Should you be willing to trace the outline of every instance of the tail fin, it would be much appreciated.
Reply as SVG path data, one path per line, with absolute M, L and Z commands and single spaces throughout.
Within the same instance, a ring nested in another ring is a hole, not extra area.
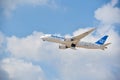
M 103 45 L 108 37 L 108 35 L 106 35 L 104 36 L 96 42 L 94 43 L 101 45 Z

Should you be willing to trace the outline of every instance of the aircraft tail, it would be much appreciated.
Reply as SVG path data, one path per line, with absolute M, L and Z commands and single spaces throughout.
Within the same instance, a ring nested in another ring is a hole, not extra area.
M 100 45 L 104 45 L 104 44 L 108 37 L 108 35 L 103 36 L 102 38 L 95 42 L 95 43 Z
M 106 47 L 112 43 L 107 43 L 103 45 L 102 45 L 101 49 L 103 50 L 108 48 Z

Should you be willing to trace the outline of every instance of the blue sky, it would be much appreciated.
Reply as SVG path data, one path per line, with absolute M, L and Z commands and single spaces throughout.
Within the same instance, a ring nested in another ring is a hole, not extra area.
M 39 5 L 34 6 L 32 5 L 26 4 L 20 5 L 16 5 L 16 9 L 15 10 L 11 10 L 11 12 L 9 12 L 9 18 L 6 18 L 4 14 L 2 15 L 4 16 L 3 19 L 4 20 L 2 23 L 1 27 L 1 31 L 5 33 L 5 34 L 10 36 L 13 35 L 22 36 L 20 37 L 25 36 L 32 33 L 34 31 L 38 31 L 46 33 L 58 33 L 65 34 L 70 33 L 70 34 L 74 31 L 80 28 L 81 27 L 90 27 L 95 26 L 96 22 L 96 20 L 94 17 L 94 11 L 99 7 L 102 5 L 106 4 L 106 3 L 111 0 L 98 0 L 100 1 L 92 0 L 94 1 L 83 0 L 79 1 L 79 0 L 72 1 L 68 1 L 56 0 L 55 3 L 56 6 L 52 6 L 52 4 L 50 4 L 51 7 L 44 5 L 43 6 Z
M 119 0 L 76 0 L 72 1 L 68 0 L 1 0 L 0 3 L 0 80 L 120 80 L 120 64 L 119 60 L 120 54 L 119 44 L 120 36 L 120 9 Z M 104 35 L 106 34 L 110 36 L 107 41 L 113 43 L 107 47 L 109 48 L 104 51 L 100 50 L 92 50 L 84 49 L 80 48 L 76 50 L 69 49 L 63 50 L 58 49 L 59 45 L 54 43 L 47 42 L 43 42 L 39 37 L 49 33 L 52 34 L 59 34 L 65 36 L 77 35 L 88 30 L 93 27 L 97 27 L 95 31 L 83 39 L 82 40 L 89 42 L 94 42 Z

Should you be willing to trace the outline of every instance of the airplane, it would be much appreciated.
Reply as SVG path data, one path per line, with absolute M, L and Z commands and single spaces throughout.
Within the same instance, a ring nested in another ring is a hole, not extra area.
M 72 38 L 67 38 L 55 35 L 50 34 L 46 34 L 46 35 L 40 37 L 43 41 L 47 41 L 61 44 L 59 45 L 59 49 L 66 49 L 70 48 L 76 50 L 76 48 L 80 48 L 93 49 L 99 49 L 103 50 L 107 49 L 107 46 L 112 43 L 108 43 L 104 44 L 108 37 L 108 35 L 106 35 L 101 38 L 97 41 L 93 43 L 88 42 L 84 42 L 80 40 L 95 30 L 95 28 L 93 28 L 83 33 L 76 36 L 70 37 Z

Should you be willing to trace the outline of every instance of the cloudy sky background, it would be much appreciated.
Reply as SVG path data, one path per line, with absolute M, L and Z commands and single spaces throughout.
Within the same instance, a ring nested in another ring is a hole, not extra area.
M 119 47 L 120 41 L 119 43 L 120 37 L 120 0 L 94 0 L 90 1 L 86 0 L 79 0 L 71 1 L 67 0 L 63 1 L 64 0 L 0 0 L 0 80 L 120 80 L 120 51 Z M 70 36 L 77 35 L 83 32 L 88 30 L 94 27 L 97 29 L 94 32 L 83 39 L 81 39 L 85 41 L 94 42 L 106 34 L 110 36 L 107 41 L 113 43 L 107 47 L 109 48 L 104 51 L 100 50 L 90 50 L 86 49 L 70 50 L 72 49 L 62 50 L 58 49 L 58 44 L 51 43 L 47 42 L 44 42 L 39 38 L 46 33 L 57 34 L 65 36 Z

